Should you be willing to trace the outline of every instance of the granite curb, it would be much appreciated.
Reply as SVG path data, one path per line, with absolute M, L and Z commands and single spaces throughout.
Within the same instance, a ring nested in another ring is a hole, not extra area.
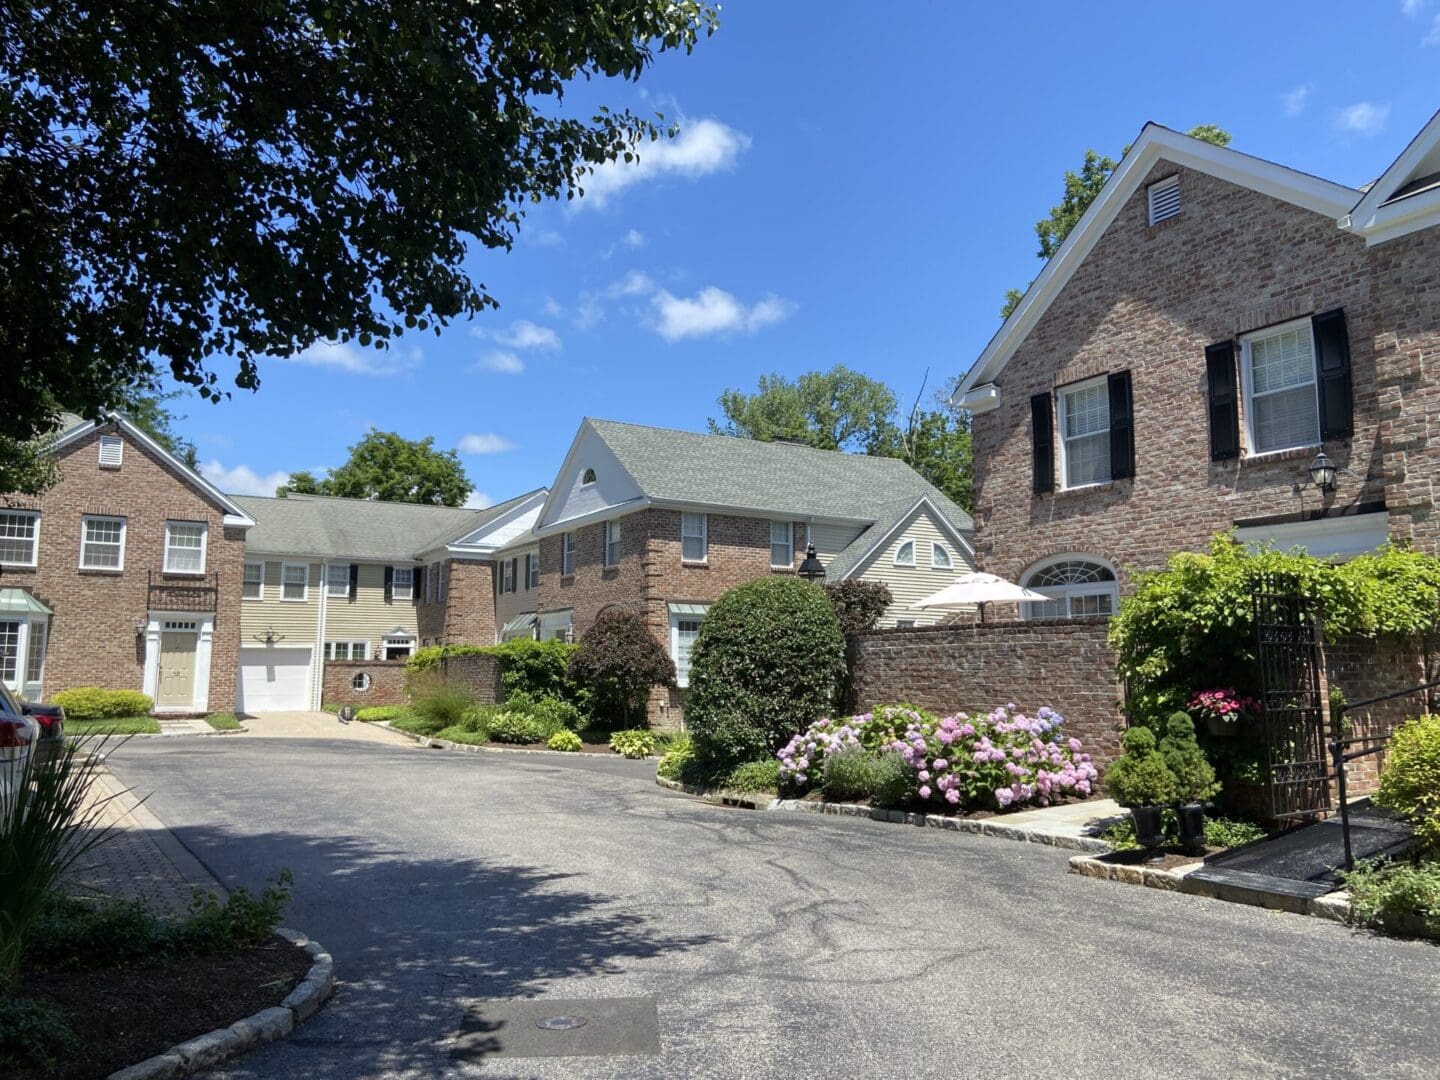
M 284 1038 L 318 1011 L 334 991 L 334 968 L 332 956 L 320 945 L 296 930 L 277 928 L 276 935 L 306 950 L 314 961 L 305 977 L 279 1005 L 265 1009 L 172 1047 L 160 1054 L 110 1074 L 108 1080 L 159 1080 L 190 1075 L 267 1043 Z
M 768 793 L 744 793 L 721 789 L 706 789 L 656 776 L 657 786 L 694 796 L 713 804 L 777 812 L 795 812 L 864 818 L 876 821 L 986 836 L 1096 854 L 1110 853 L 1112 847 L 1102 839 L 1041 832 L 1007 823 L 998 818 L 968 818 L 876 808 L 855 804 L 777 798 Z

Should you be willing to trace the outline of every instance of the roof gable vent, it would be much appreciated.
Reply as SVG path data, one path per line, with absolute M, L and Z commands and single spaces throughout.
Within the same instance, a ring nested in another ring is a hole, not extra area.
M 124 443 L 122 437 L 111 435 L 103 435 L 99 437 L 98 450 L 98 463 L 103 468 L 119 468 L 122 463 Z
M 1149 224 L 1152 226 L 1176 216 L 1181 212 L 1181 200 L 1179 176 L 1177 175 L 1151 185 L 1148 189 Z

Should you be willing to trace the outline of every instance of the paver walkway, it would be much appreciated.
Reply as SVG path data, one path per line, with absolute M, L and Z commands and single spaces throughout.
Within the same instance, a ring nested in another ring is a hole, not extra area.
M 336 715 L 322 712 L 276 712 L 242 719 L 241 723 L 247 734 L 266 738 L 341 739 L 383 743 L 394 746 L 416 747 L 416 743 L 402 734 L 376 724 L 357 721 L 342 723 Z
M 213 734 L 214 730 L 203 718 L 165 719 L 158 720 L 161 735 Z

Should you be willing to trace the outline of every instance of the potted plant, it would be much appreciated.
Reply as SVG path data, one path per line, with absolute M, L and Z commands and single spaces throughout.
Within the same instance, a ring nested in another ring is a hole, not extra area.
M 1153 850 L 1163 846 L 1163 809 L 1176 798 L 1176 781 L 1159 750 L 1153 732 L 1143 727 L 1134 727 L 1125 732 L 1122 741 L 1125 752 L 1111 764 L 1105 775 L 1105 787 L 1118 804 L 1130 810 L 1134 824 L 1137 841 L 1142 847 Z
M 1197 743 L 1193 720 L 1186 711 L 1176 711 L 1167 719 L 1165 735 L 1159 745 L 1159 752 L 1175 781 L 1175 796 L 1180 843 L 1188 854 L 1202 854 L 1205 846 L 1205 829 L 1204 802 L 1219 790 L 1214 770 Z
M 1257 713 L 1258 707 L 1252 699 L 1240 696 L 1232 689 L 1212 689 L 1199 692 L 1192 696 L 1188 706 L 1189 711 L 1204 720 L 1209 734 L 1221 736 L 1233 736 L 1238 732 L 1240 722 L 1245 715 Z

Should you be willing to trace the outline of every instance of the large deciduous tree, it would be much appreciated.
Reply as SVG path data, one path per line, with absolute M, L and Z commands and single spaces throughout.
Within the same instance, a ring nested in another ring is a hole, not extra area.
M 722 423 L 712 418 L 709 422 L 711 432 L 768 441 L 788 439 L 826 450 L 870 451 L 885 442 L 897 407 L 894 394 L 885 384 L 838 364 L 826 372 L 807 372 L 792 381 L 779 374 L 761 375 L 757 391 L 751 395 L 736 389 L 726 389 L 717 400 L 726 420 Z
M 6 442 L 0 446 L 0 491 L 15 487 L 21 444 L 52 430 L 63 407 L 95 416 L 165 371 L 212 401 L 226 392 L 214 357 L 233 357 L 235 386 L 258 387 L 263 357 L 294 354 L 325 338 L 379 348 L 406 329 L 427 330 L 497 303 L 462 267 L 469 246 L 509 249 L 528 203 L 582 193 L 587 170 L 636 154 L 663 129 L 627 111 L 565 112 L 564 90 L 578 78 L 637 79 L 658 51 L 686 49 L 716 26 L 717 10 L 701 0 L 443 0 L 398 4 L 381 0 L 151 3 L 144 0 L 17 0 L 0 8 L 0 385 L 4 385 Z
M 293 493 L 448 506 L 461 506 L 474 489 L 455 451 L 435 450 L 433 436 L 416 441 L 372 428 L 350 451 L 349 459 L 340 467 L 328 470 L 325 479 L 318 479 L 308 472 L 296 472 L 276 493 L 282 496 Z

